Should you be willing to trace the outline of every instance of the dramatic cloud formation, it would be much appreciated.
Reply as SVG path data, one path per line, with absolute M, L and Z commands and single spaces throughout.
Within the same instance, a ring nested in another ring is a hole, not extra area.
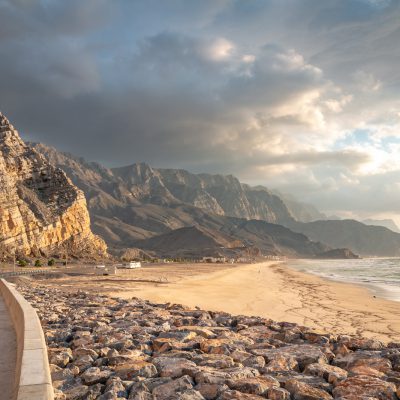
M 0 0 L 0 109 L 13 120 L 25 138 L 46 143 L 112 166 L 144 161 L 156 166 L 186 168 L 194 172 L 233 173 L 248 183 L 261 184 L 291 193 L 327 212 L 354 217 L 380 216 L 400 219 L 400 97 L 400 2 L 396 0 L 261 0 L 248 1 L 232 0 L 194 1 L 175 0 L 111 1 L 101 0 Z

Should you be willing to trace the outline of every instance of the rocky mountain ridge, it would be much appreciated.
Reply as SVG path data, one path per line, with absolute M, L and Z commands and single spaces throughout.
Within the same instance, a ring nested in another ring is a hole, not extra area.
M 0 113 L 0 246 L 4 257 L 15 252 L 17 255 L 36 256 L 68 251 L 71 255 L 97 255 L 106 253 L 106 246 L 103 240 L 92 234 L 90 227 L 90 220 L 83 192 L 75 187 L 63 171 L 47 162 L 44 157 L 22 141 L 18 133 L 5 116 Z
M 260 219 L 268 222 L 281 224 L 296 219 L 280 197 L 262 186 L 252 187 L 239 181 L 236 177 L 229 175 L 194 174 L 181 169 L 162 169 L 153 168 L 145 163 L 138 163 L 118 168 L 106 168 L 97 163 L 87 162 L 83 159 L 67 153 L 62 153 L 51 147 L 41 144 L 31 143 L 32 147 L 43 154 L 49 161 L 63 169 L 78 186 L 90 185 L 92 189 L 104 192 L 112 196 L 115 200 L 134 204 L 138 202 L 159 205 L 189 204 L 202 209 L 210 213 L 248 219 Z M 105 198 L 104 193 L 100 197 Z
M 325 215 L 320 213 L 313 207 L 297 202 L 292 198 L 269 190 L 263 186 L 252 187 L 242 183 L 232 175 L 193 174 L 183 170 L 153 168 L 144 163 L 110 169 L 103 166 L 66 153 L 59 152 L 55 149 L 42 144 L 31 144 L 35 149 L 43 154 L 53 164 L 63 169 L 75 184 L 86 193 L 93 230 L 104 238 L 111 247 L 131 247 L 138 241 L 165 234 L 177 229 L 195 226 L 205 230 L 211 230 L 230 235 L 232 240 L 243 240 L 251 245 L 259 241 L 263 234 L 255 240 L 254 235 L 245 234 L 245 238 L 237 237 L 235 217 L 245 220 L 257 220 L 285 226 L 291 230 L 305 235 L 313 241 L 325 243 L 327 248 L 348 248 L 354 253 L 366 256 L 400 256 L 400 235 L 385 228 L 366 225 L 352 220 L 327 220 Z M 268 228 L 265 224 L 263 230 L 268 233 Z M 310 254 L 306 249 L 302 254 Z M 276 249 L 282 246 L 269 246 Z M 316 222 L 313 218 L 322 218 Z
M 109 169 L 95 163 L 91 163 L 41 144 L 34 144 L 33 147 L 43 154 L 49 161 L 63 169 L 77 186 L 85 192 L 92 220 L 93 230 L 105 239 L 112 248 L 136 247 L 155 251 L 154 243 L 170 243 L 169 249 L 160 247 L 158 253 L 165 255 L 187 255 L 198 256 L 204 251 L 215 254 L 221 247 L 233 249 L 235 243 L 241 248 L 258 248 L 269 254 L 289 254 L 299 256 L 310 256 L 328 249 L 328 247 L 308 240 L 304 235 L 293 234 L 289 229 L 283 227 L 283 233 L 274 224 L 266 222 L 295 221 L 290 212 L 280 198 L 261 187 L 253 188 L 240 182 L 237 178 L 231 176 L 200 174 L 196 175 L 183 170 L 155 169 L 144 163 L 135 164 L 125 167 Z M 193 243 L 189 244 L 186 239 L 175 241 L 171 238 L 181 237 L 181 229 L 195 227 Z M 210 240 L 215 240 L 214 246 L 204 246 Z M 287 238 L 282 241 L 274 236 L 279 234 Z M 177 248 L 176 243 L 185 244 L 184 248 Z M 249 227 L 253 228 L 258 223 L 259 227 L 254 231 Z M 259 221 L 250 222 L 253 217 Z M 297 237 L 293 242 L 292 236 Z

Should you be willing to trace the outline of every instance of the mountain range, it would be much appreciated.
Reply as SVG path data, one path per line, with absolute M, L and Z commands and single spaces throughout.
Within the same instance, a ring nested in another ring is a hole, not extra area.
M 384 256 L 400 256 L 400 235 L 385 227 L 371 226 L 352 220 L 329 220 L 313 206 L 298 202 L 293 198 L 262 186 L 253 187 L 243 183 L 231 175 L 194 174 L 181 169 L 169 169 L 153 168 L 144 162 L 118 168 L 107 168 L 98 163 L 91 162 L 45 145 L 33 143 L 29 144 L 54 165 L 64 170 L 74 184 L 85 193 L 94 232 L 104 238 L 112 249 L 136 247 L 152 251 L 158 247 L 163 254 L 170 253 L 177 254 L 186 253 L 195 254 L 199 249 L 199 243 L 203 243 L 203 248 L 221 253 L 222 249 L 232 249 L 257 248 L 267 254 L 286 254 L 294 256 L 312 256 L 333 248 L 348 248 L 359 255 Z M 189 233 L 194 240 L 190 247 L 185 237 Z

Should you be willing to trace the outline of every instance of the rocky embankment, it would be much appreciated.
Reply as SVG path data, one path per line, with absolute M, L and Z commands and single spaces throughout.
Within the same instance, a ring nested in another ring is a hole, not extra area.
M 333 399 L 352 400 L 397 399 L 400 394 L 400 349 L 400 343 L 392 343 L 386 346 L 376 340 L 316 333 L 296 324 L 275 322 L 257 317 L 235 316 L 222 312 L 210 312 L 169 304 L 155 304 L 139 299 L 125 300 L 94 295 L 81 291 L 69 293 L 56 289 L 22 286 L 18 288 L 39 312 L 48 344 L 53 383 L 57 399 L 125 399 L 146 400 L 182 399 L 189 400 L 212 399 L 291 399 L 302 400 Z

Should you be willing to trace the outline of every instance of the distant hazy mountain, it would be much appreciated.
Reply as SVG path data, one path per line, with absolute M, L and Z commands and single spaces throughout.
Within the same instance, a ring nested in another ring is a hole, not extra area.
M 295 222 L 288 225 L 294 231 L 303 233 L 312 240 L 317 240 L 327 244 L 334 248 L 349 248 L 355 253 L 364 256 L 400 256 L 400 234 L 394 232 L 384 227 L 378 226 L 370 226 L 354 220 L 328 220 L 324 221 L 316 221 L 308 223 Z
M 366 219 L 361 222 L 367 225 L 382 226 L 387 228 L 393 231 L 393 232 L 400 233 L 400 230 L 394 221 L 390 219 L 377 220 L 373 219 Z
M 205 235 L 211 235 L 218 244 L 240 240 L 247 246 L 256 246 L 272 253 L 286 253 L 294 255 L 309 255 L 316 251 L 310 242 L 293 240 L 289 230 L 271 229 L 278 224 L 305 235 L 313 241 L 325 243 L 325 249 L 320 249 L 319 252 L 334 248 L 348 248 L 356 254 L 382 256 L 393 256 L 400 255 L 400 235 L 382 227 L 370 226 L 351 220 L 326 220 L 326 216 L 311 206 L 300 203 L 290 197 L 273 192 L 262 186 L 252 187 L 242 183 L 232 175 L 193 174 L 183 170 L 153 168 L 146 164 L 142 163 L 119 168 L 109 169 L 102 166 L 68 154 L 59 152 L 52 148 L 41 144 L 34 144 L 35 149 L 43 154 L 50 162 L 64 170 L 74 183 L 85 192 L 91 217 L 93 230 L 104 238 L 109 245 L 115 247 L 138 247 L 138 241 L 165 234 L 181 228 L 196 227 Z M 150 242 L 142 242 L 142 246 L 146 246 Z M 178 231 L 179 235 L 185 231 Z

